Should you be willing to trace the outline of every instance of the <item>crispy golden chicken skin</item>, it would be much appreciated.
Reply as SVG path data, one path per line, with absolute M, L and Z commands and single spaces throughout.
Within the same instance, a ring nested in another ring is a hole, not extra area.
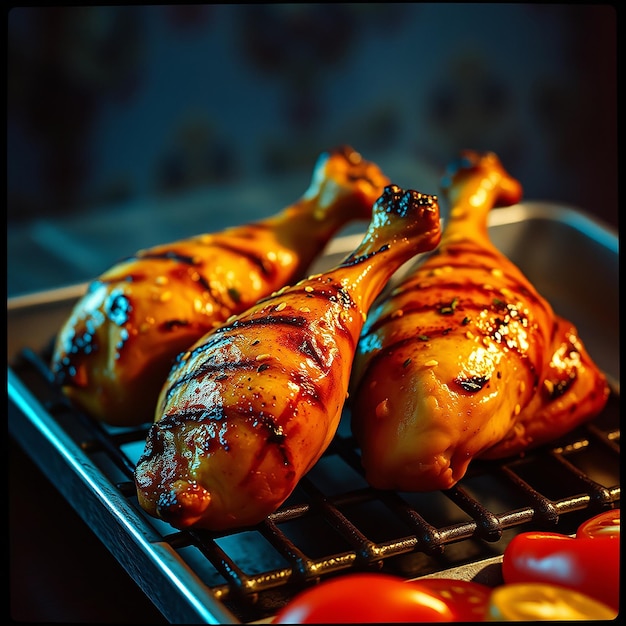
M 441 238 L 437 198 L 389 185 L 375 204 L 369 229 L 358 248 L 334 269 L 284 288 L 209 333 L 177 358 L 159 399 L 158 419 L 149 431 L 144 452 L 137 464 L 135 475 L 139 503 L 151 515 L 162 519 L 177 528 L 196 527 L 219 530 L 256 524 L 283 504 L 301 478 L 321 456 L 335 434 L 345 402 L 353 356 L 367 311 L 397 268 L 418 252 L 433 249 Z
M 557 437 L 601 412 L 610 393 L 606 381 L 586 351 L 574 325 L 559 317 L 514 264 L 502 255 L 488 239 L 487 214 L 496 203 L 511 204 L 520 200 L 521 186 L 504 169 L 496 155 L 467 151 L 451 166 L 443 181 L 451 209 L 439 246 L 384 299 L 373 305 L 355 355 L 351 385 L 352 430 L 359 444 L 367 480 L 375 487 L 414 491 L 451 488 L 464 474 L 475 457 L 494 458 L 509 456 Z
M 158 394 L 177 355 L 212 328 L 234 314 L 244 311 L 259 299 L 304 276 L 308 267 L 334 234 L 349 221 L 357 219 L 369 221 L 373 204 L 389 181 L 375 164 L 365 160 L 351 148 L 344 147 L 321 154 L 314 168 L 311 185 L 299 200 L 268 219 L 143 250 L 113 266 L 91 283 L 58 334 L 51 365 L 57 381 L 71 401 L 97 419 L 113 425 L 134 425 L 153 421 Z

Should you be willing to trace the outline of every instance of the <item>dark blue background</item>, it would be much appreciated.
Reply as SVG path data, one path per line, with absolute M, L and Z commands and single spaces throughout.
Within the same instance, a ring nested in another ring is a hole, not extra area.
M 463 148 L 495 151 L 524 186 L 525 198 L 574 206 L 617 226 L 617 10 L 610 4 L 443 3 L 237 4 L 14 8 L 8 14 L 8 57 L 7 182 L 9 294 L 86 280 L 135 249 L 273 213 L 305 190 L 317 154 L 338 144 L 350 144 L 367 158 L 378 162 L 395 183 L 436 194 L 442 169 Z

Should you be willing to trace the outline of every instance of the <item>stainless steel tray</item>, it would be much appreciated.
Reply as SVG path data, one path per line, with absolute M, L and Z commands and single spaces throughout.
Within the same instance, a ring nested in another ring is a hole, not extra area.
M 174 623 L 223 623 L 264 622 L 297 591 L 321 579 L 356 570 L 380 569 L 409 578 L 446 575 L 494 584 L 499 582 L 498 560 L 513 533 L 539 527 L 571 533 L 579 521 L 604 508 L 619 506 L 619 390 L 618 235 L 577 209 L 544 203 L 524 203 L 491 212 L 490 233 L 495 244 L 520 267 L 559 313 L 575 322 L 589 351 L 611 380 L 613 392 L 608 408 L 597 420 L 544 449 L 521 458 L 495 463 L 477 463 L 456 489 L 432 494 L 379 493 L 366 486 L 359 471 L 358 455 L 344 419 L 332 446 L 281 509 L 258 527 L 230 533 L 180 532 L 148 516 L 138 507 L 130 476 L 142 448 L 147 428 L 109 428 L 73 411 L 50 382 L 45 362 L 53 337 L 86 285 L 82 284 L 7 300 L 9 432 L 55 485 L 168 620 Z M 362 237 L 352 234 L 334 239 L 311 272 L 329 267 L 353 249 Z

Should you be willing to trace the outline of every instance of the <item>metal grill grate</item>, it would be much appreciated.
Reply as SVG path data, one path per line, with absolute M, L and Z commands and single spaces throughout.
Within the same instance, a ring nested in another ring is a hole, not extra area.
M 65 429 L 150 528 L 183 562 L 239 622 L 267 619 L 298 591 L 317 581 L 346 572 L 376 570 L 413 578 L 499 556 L 510 534 L 535 527 L 571 533 L 581 521 L 606 508 L 619 507 L 619 392 L 614 390 L 603 415 L 549 446 L 503 462 L 475 461 L 464 479 L 451 490 L 421 494 L 413 494 L 374 490 L 365 483 L 361 470 L 358 449 L 349 431 L 349 416 L 345 416 L 333 443 L 285 504 L 258 526 L 231 532 L 178 531 L 147 516 L 138 506 L 132 479 L 135 460 L 143 447 L 148 428 L 109 428 L 74 410 L 53 383 L 46 356 L 25 349 L 11 368 L 50 416 Z M 144 583 L 144 590 L 155 597 L 161 592 Z M 152 598 L 160 609 L 168 601 Z

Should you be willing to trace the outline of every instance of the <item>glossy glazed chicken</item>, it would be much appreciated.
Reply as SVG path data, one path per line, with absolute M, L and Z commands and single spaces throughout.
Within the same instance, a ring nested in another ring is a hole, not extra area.
M 520 200 L 521 186 L 506 173 L 495 154 L 481 155 L 468 151 L 448 170 L 443 186 L 451 208 L 439 248 L 414 270 L 385 299 L 374 305 L 363 331 L 355 357 L 351 384 L 352 430 L 361 448 L 367 481 L 375 487 L 411 491 L 451 488 L 466 472 L 469 463 L 476 457 L 496 458 L 514 454 L 557 437 L 598 414 L 608 399 L 607 382 L 587 353 L 574 326 L 554 313 L 551 307 L 514 264 L 502 255 L 489 240 L 487 222 L 489 210 L 497 203 L 511 204 Z
M 96 418 L 113 425 L 133 425 L 153 421 L 157 397 L 176 356 L 209 330 L 234 314 L 244 311 L 259 299 L 304 276 L 309 266 L 335 233 L 348 222 L 355 219 L 370 220 L 372 206 L 389 181 L 375 164 L 365 160 L 351 148 L 345 147 L 319 155 L 310 186 L 300 199 L 277 214 L 264 220 L 143 250 L 115 265 L 92 282 L 58 334 L 51 365 L 57 381 L 73 402 Z
M 333 269 L 283 289 L 212 331 L 178 358 L 161 393 L 157 420 L 149 432 L 144 452 L 137 464 L 135 476 L 139 503 L 149 513 L 180 529 L 191 526 L 220 530 L 256 524 L 280 506 L 329 445 L 338 425 L 346 399 L 353 356 L 367 311 L 396 269 L 418 252 L 433 249 L 441 237 L 437 198 L 389 185 L 374 205 L 373 217 L 363 241 L 351 255 Z

